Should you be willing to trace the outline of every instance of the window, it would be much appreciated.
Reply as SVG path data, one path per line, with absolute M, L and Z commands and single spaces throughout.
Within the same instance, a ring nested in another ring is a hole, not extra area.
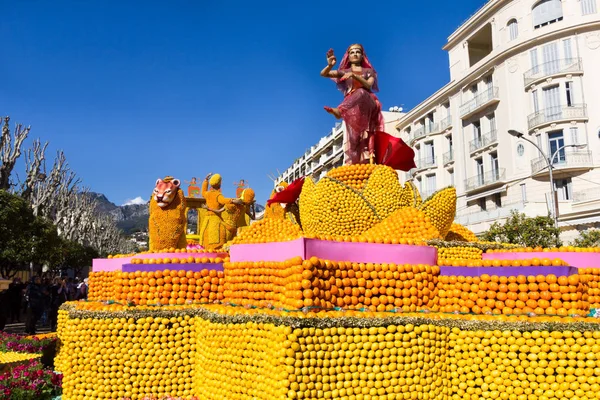
M 543 72 L 547 75 L 558 73 L 560 71 L 559 50 L 558 42 L 552 42 L 543 46 L 542 49 L 544 64 L 543 63 L 544 70 Z
M 507 27 L 508 25 L 509 39 L 511 41 L 517 38 L 518 36 L 518 24 L 516 19 L 512 19 L 508 22 Z
M 559 86 L 557 85 L 552 87 L 546 88 L 543 89 L 545 106 L 544 111 L 546 120 L 549 121 L 557 120 L 562 118 L 562 111 L 560 99 L 560 95 Z
M 454 172 L 453 170 L 449 170 L 448 172 L 449 176 L 449 181 L 451 186 L 454 186 L 455 182 L 454 184 Z
M 483 185 L 484 183 L 484 171 L 483 162 L 482 158 L 477 158 L 479 159 L 475 159 L 477 176 L 478 176 L 478 183 L 479 185 Z
M 530 50 L 530 57 L 531 63 L 532 73 L 535 74 L 539 73 L 539 66 L 537 48 L 533 48 L 535 49 Z
M 493 90 L 493 77 L 494 76 L 490 75 L 485 78 L 485 83 L 487 91 L 490 92 Z
M 566 94 L 566 98 L 567 106 L 571 107 L 572 106 L 574 105 L 575 101 L 574 102 L 574 97 L 573 82 L 568 80 L 565 84 Z
M 571 127 L 570 130 L 571 139 L 571 143 L 576 145 L 579 144 L 578 135 L 578 128 L 576 127 Z
M 479 199 L 479 204 L 481 211 L 485 211 L 487 210 L 486 203 L 487 200 L 486 197 L 484 197 Z
M 495 153 L 490 153 L 490 161 L 491 165 L 492 177 L 495 181 L 499 179 L 499 166 L 498 157 L 497 153 L 493 152 Z
M 569 63 L 573 62 L 572 57 L 572 51 L 571 40 L 572 39 L 568 38 L 563 40 L 564 57 L 566 65 L 567 64 L 571 64 Z
M 480 143 L 482 139 L 482 135 L 480 122 L 478 121 L 474 122 L 473 123 L 473 130 L 474 140 L 478 142 L 476 143 Z
M 495 132 L 496 130 L 496 125 L 495 114 L 493 113 L 487 116 L 490 130 L 490 132 Z
M 551 158 L 552 164 L 563 163 L 566 161 L 566 157 L 564 145 L 564 139 L 563 132 L 562 130 L 548 133 L 549 147 L 549 154 Z
M 525 203 L 527 202 L 527 196 L 526 185 L 525 183 L 521 183 L 520 185 L 521 189 L 522 202 Z
M 554 186 L 557 193 L 558 200 L 572 200 L 572 185 L 571 178 L 564 179 L 554 180 Z
M 532 91 L 533 106 L 534 110 L 535 113 L 539 112 L 539 106 L 538 93 L 537 89 Z
M 496 193 L 493 198 L 496 208 L 501 208 L 502 206 L 502 198 L 501 193 Z
M 595 14 L 597 11 L 596 0 L 580 0 L 581 5 L 581 9 L 582 15 L 584 15 Z
M 546 25 L 559 21 L 563 20 L 562 5 L 560 0 L 542 0 L 534 5 L 533 10 L 532 8 L 533 24 L 535 29 L 539 28 Z
M 427 196 L 431 195 L 436 189 L 436 176 L 437 175 L 433 174 L 431 175 L 427 175 L 426 178 L 426 188 Z
M 524 152 L 524 145 L 521 143 L 520 142 L 517 146 L 517 153 L 519 157 L 523 156 Z
M 426 142 L 424 145 L 424 153 L 425 163 L 427 166 L 436 164 L 435 163 L 435 154 L 433 142 Z

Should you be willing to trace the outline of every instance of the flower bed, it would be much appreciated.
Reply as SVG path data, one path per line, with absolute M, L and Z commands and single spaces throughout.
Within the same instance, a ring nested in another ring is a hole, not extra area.
M 0 398 L 20 400 L 49 400 L 61 394 L 61 389 L 62 375 L 43 368 L 43 366 L 38 360 L 33 360 L 19 365 L 0 375 Z

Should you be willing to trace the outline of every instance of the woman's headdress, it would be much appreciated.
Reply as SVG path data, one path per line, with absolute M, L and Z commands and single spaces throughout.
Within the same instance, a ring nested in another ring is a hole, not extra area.
M 339 65 L 339 70 L 347 70 L 351 68 L 349 57 L 349 53 L 351 49 L 357 47 L 361 49 L 362 53 L 362 58 L 361 67 L 367 69 L 373 70 L 373 73 L 376 74 L 376 72 L 369 60 L 367 56 L 363 46 L 360 44 L 351 44 L 347 49 Z M 374 86 L 370 89 L 374 92 L 378 92 L 377 78 L 375 79 Z

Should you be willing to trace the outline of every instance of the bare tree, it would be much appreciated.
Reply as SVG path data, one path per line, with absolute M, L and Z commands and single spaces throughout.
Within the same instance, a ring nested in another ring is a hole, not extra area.
M 0 189 L 9 190 L 10 188 L 10 176 L 17 160 L 21 154 L 21 147 L 24 141 L 27 137 L 30 131 L 30 127 L 25 128 L 20 123 L 15 126 L 14 134 L 11 136 L 9 125 L 10 118 L 8 116 L 4 118 L 4 123 L 2 127 L 2 133 L 0 137 Z

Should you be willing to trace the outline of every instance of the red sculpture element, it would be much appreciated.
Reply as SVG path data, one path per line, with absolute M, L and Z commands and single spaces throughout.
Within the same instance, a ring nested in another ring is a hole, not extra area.
M 292 182 L 288 187 L 277 193 L 268 200 L 267 203 L 268 206 L 273 203 L 284 203 L 286 204 L 295 203 L 298 199 L 301 193 L 304 180 L 304 176 Z
M 414 160 L 415 154 L 414 150 L 410 147 L 400 138 L 396 137 L 384 132 L 377 131 L 375 135 L 375 147 L 376 163 L 389 166 L 394 169 L 398 170 L 407 171 L 416 167 Z

